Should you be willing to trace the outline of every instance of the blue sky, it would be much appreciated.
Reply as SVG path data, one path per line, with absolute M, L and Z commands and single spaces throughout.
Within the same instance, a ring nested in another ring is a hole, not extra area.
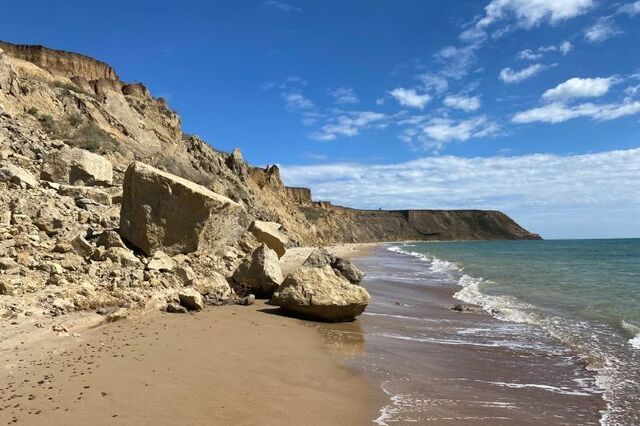
M 567 0 L 403 1 L 362 0 L 310 1 L 292 0 L 99 2 L 65 1 L 63 6 L 46 1 L 1 0 L 12 19 L 3 21 L 0 38 L 17 43 L 37 43 L 90 55 L 112 64 L 125 81 L 144 81 L 155 96 L 164 96 L 183 117 L 185 131 L 198 134 L 218 149 L 229 150 L 238 145 L 252 164 L 280 163 L 287 184 L 311 186 L 317 198 L 364 208 L 484 208 L 504 210 L 525 226 L 549 238 L 640 236 L 640 1 Z

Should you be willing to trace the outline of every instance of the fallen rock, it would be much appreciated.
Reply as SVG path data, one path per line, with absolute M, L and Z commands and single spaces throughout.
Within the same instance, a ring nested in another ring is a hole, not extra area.
M 188 313 L 188 309 L 183 306 L 180 305 L 172 302 L 173 303 L 168 303 L 165 309 L 166 313 L 179 313 L 184 314 Z
M 50 235 L 61 229 L 64 225 L 63 221 L 59 214 L 59 212 L 50 206 L 46 206 L 39 209 L 33 219 L 33 224 L 37 226 L 41 230 Z
M 279 258 L 285 254 L 288 241 L 287 237 L 280 232 L 281 225 L 275 222 L 254 221 L 251 225 L 249 229 L 259 242 L 267 245 L 268 247 L 276 252 Z
M 92 254 L 93 250 L 93 246 L 80 234 L 74 238 L 70 241 L 70 245 L 77 254 L 84 257 L 88 257 Z
M 6 271 L 17 268 L 19 266 L 17 262 L 11 258 L 7 257 L 3 257 L 5 258 L 0 258 L 0 270 Z
M 204 305 L 202 295 L 198 291 L 190 287 L 186 287 L 179 290 L 178 293 L 180 304 L 182 306 L 189 310 L 193 310 L 198 311 L 203 309 Z
M 175 261 L 170 257 L 162 251 L 156 251 L 150 261 L 147 263 L 146 268 L 148 270 L 164 272 L 168 272 L 174 269 L 177 265 Z
M 245 257 L 236 270 L 233 275 L 234 287 L 238 293 L 242 295 L 253 294 L 259 298 L 270 298 L 283 280 L 282 274 L 277 254 L 265 244 L 262 244 L 249 255 Z
M 45 158 L 41 171 L 41 179 L 63 184 L 76 185 L 110 185 L 113 180 L 113 173 L 112 164 L 105 158 L 101 156 L 82 149 L 66 147 L 62 149 L 51 153 Z
M 188 286 L 194 284 L 197 277 L 195 273 L 191 267 L 187 265 L 182 265 L 176 269 L 176 274 L 184 286 Z M 207 293 L 202 293 L 205 294 Z
M 77 200 L 88 199 L 100 204 L 107 206 L 112 206 L 111 196 L 104 191 L 98 188 L 82 186 L 61 185 L 58 191 L 60 195 L 69 196 Z
M 363 279 L 365 275 L 363 271 L 356 267 L 353 263 L 348 260 L 342 258 L 338 258 L 331 264 L 332 268 L 337 275 L 338 273 L 346 279 L 353 284 L 359 284 Z
M 195 252 L 199 250 L 220 248 L 230 240 L 236 240 L 242 234 L 245 214 L 241 205 L 225 197 L 187 180 L 136 161 L 125 172 L 120 223 L 120 233 L 122 237 L 149 255 L 160 249 L 170 255 Z
M 305 261 L 303 265 L 311 267 L 321 268 L 328 265 L 332 268 L 337 275 L 343 277 L 353 284 L 359 284 L 365 276 L 364 272 L 363 272 L 349 261 L 345 259 L 337 257 L 323 248 L 315 248 Z
M 350 321 L 363 312 L 370 301 L 370 296 L 366 289 L 361 286 L 352 284 L 344 278 L 337 275 L 329 265 L 320 268 L 303 265 L 287 276 L 281 285 L 272 296 L 271 303 L 281 307 L 284 311 L 321 321 L 332 322 Z
M 451 311 L 463 313 L 481 313 L 484 311 L 483 310 L 480 306 L 471 304 L 455 304 L 454 306 L 450 308 Z
M 107 248 L 118 247 L 126 249 L 127 248 L 117 232 L 110 230 L 109 231 L 105 231 L 101 233 L 98 237 L 96 241 L 96 245 Z
M 28 189 L 35 188 L 39 186 L 39 182 L 32 174 L 20 167 L 12 164 L 6 164 L 0 168 L 0 181 L 4 181 L 12 183 L 22 188 Z
M 120 308 L 112 312 L 106 314 L 106 319 L 105 317 L 106 322 L 110 322 L 108 323 L 119 321 L 128 317 L 128 310 L 125 308 Z
M 209 271 L 208 276 L 204 278 L 195 279 L 192 284 L 193 286 L 199 293 L 217 301 L 225 301 L 229 299 L 233 296 L 233 291 L 225 277 L 214 271 Z
M 141 264 L 140 260 L 138 259 L 132 251 L 126 248 L 116 247 L 111 247 L 105 251 L 104 256 L 108 258 L 114 262 L 123 266 L 131 266 L 135 267 Z

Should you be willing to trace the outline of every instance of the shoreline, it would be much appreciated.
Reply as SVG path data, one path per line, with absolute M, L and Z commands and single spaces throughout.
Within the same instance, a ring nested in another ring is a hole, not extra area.
M 460 289 L 440 279 L 412 257 L 379 250 L 369 256 L 351 259 L 370 276 L 365 284 L 373 296 L 373 302 L 359 321 L 367 353 L 348 359 L 347 363 L 375 380 L 387 395 L 387 401 L 376 423 L 383 424 L 398 422 L 429 422 L 455 424 L 600 424 L 601 412 L 607 407 L 601 390 L 597 389 L 593 375 L 577 357 L 544 332 L 525 325 L 499 320 L 484 311 L 461 313 L 450 311 L 451 306 L 460 302 L 453 295 Z M 329 325 L 321 326 L 330 329 L 329 334 L 351 333 L 347 325 Z

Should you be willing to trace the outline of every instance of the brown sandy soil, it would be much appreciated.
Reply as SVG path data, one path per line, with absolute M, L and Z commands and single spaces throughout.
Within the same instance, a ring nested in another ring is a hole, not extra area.
M 313 327 L 302 321 L 280 316 L 275 308 L 260 302 L 252 306 L 230 306 L 210 308 L 196 315 L 165 314 L 157 312 L 135 319 L 128 319 L 66 337 L 66 340 L 29 350 L 3 347 L 0 353 L 4 367 L 0 372 L 0 421 L 5 424 L 51 425 L 120 424 L 213 424 L 270 425 L 299 424 L 312 425 L 367 424 L 377 417 L 381 396 L 367 380 L 343 367 L 323 346 L 323 340 Z

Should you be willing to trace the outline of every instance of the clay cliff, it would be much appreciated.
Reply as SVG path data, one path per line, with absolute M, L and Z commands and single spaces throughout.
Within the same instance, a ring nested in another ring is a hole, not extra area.
M 487 240 L 498 239 L 507 240 L 530 239 L 540 239 L 539 235 L 530 233 L 502 212 L 479 210 L 359 210 L 336 206 L 326 202 L 319 202 L 300 207 L 310 222 L 314 223 L 322 240 L 334 242 L 370 242 L 411 240 L 430 241 L 471 240 Z
M 238 148 L 227 154 L 182 131 L 180 118 L 161 98 L 154 98 L 141 84 L 121 82 L 114 70 L 106 64 L 81 55 L 34 46 L 24 46 L 2 43 L 0 49 L 0 317 L 37 321 L 37 326 L 63 330 L 55 318 L 71 312 L 94 309 L 104 314 L 109 322 L 127 315 L 122 310 L 154 305 L 172 313 L 203 309 L 204 304 L 251 303 L 254 297 L 269 297 L 285 311 L 308 315 L 324 321 L 349 321 L 364 311 L 371 297 L 359 283 L 363 274 L 344 260 L 320 251 L 284 278 L 279 259 L 293 247 L 333 243 L 411 240 L 509 239 L 537 239 L 501 212 L 416 210 L 394 211 L 363 211 L 313 201 L 310 189 L 285 187 L 278 166 L 254 167 L 247 164 Z M 325 298 L 307 297 L 313 293 L 329 295 Z
M 38 162 L 49 152 L 61 146 L 80 148 L 102 155 L 114 165 L 114 183 L 121 183 L 127 166 L 134 161 L 139 161 L 197 183 L 242 205 L 252 218 L 281 223 L 283 231 L 294 246 L 341 242 L 363 242 L 401 240 L 528 239 L 539 237 L 526 231 L 505 215 L 494 211 L 362 211 L 312 201 L 310 189 L 286 187 L 281 180 L 278 167 L 257 168 L 247 165 L 238 149 L 230 154 L 217 150 L 196 136 L 187 135 L 182 131 L 180 117 L 160 98 L 154 98 L 142 84 L 122 82 L 115 71 L 108 64 L 83 55 L 46 48 L 0 42 L 0 102 L 0 149 L 7 149 L 23 157 Z

